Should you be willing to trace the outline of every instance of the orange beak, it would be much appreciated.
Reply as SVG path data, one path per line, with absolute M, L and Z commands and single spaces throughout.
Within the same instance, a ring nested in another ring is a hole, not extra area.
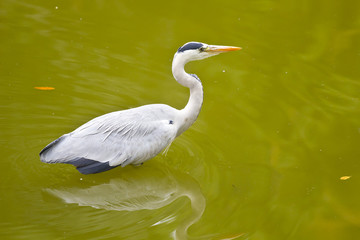
M 225 52 L 241 50 L 242 49 L 241 47 L 227 46 L 210 45 L 209 45 L 207 49 L 204 51 L 209 52 L 220 53 Z

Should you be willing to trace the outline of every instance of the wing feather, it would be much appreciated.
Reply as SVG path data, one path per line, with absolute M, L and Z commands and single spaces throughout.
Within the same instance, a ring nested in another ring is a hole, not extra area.
M 176 115 L 177 110 L 165 105 L 155 104 L 157 105 L 148 105 L 137 108 L 106 114 L 91 120 L 70 133 L 64 135 L 47 146 L 40 154 L 42 161 L 52 163 L 60 162 L 74 164 L 74 159 L 87 159 L 103 163 L 108 163 L 110 167 L 121 165 L 134 164 L 139 164 L 155 156 L 173 141 L 176 137 L 177 129 L 175 125 L 169 123 Z

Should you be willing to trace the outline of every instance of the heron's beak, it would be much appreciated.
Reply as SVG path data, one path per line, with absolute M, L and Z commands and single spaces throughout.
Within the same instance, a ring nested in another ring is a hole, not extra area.
M 241 47 L 227 46 L 210 45 L 209 45 L 207 49 L 204 51 L 208 52 L 219 53 L 233 51 L 241 50 L 242 49 Z

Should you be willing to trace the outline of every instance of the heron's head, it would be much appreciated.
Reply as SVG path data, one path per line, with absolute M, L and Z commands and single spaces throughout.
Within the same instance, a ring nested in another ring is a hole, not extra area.
M 188 42 L 179 48 L 175 55 L 176 59 L 181 57 L 185 63 L 190 61 L 199 60 L 213 56 L 217 55 L 221 53 L 226 52 L 239 50 L 242 48 L 238 47 L 226 46 L 213 45 L 209 45 L 204 43 L 196 42 Z

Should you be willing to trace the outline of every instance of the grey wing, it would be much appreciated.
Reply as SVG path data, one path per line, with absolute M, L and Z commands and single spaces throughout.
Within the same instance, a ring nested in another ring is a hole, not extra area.
M 120 165 L 125 166 L 129 164 L 139 164 L 149 159 L 154 157 L 175 139 L 177 131 L 171 120 L 171 116 L 163 116 L 155 109 L 148 110 L 146 107 L 141 109 L 133 109 L 117 112 L 110 113 L 96 118 L 84 124 L 74 131 L 61 137 L 48 145 L 40 152 L 40 157 L 43 162 L 52 163 L 67 163 L 75 165 L 80 172 L 85 174 L 94 173 L 105 171 Z

